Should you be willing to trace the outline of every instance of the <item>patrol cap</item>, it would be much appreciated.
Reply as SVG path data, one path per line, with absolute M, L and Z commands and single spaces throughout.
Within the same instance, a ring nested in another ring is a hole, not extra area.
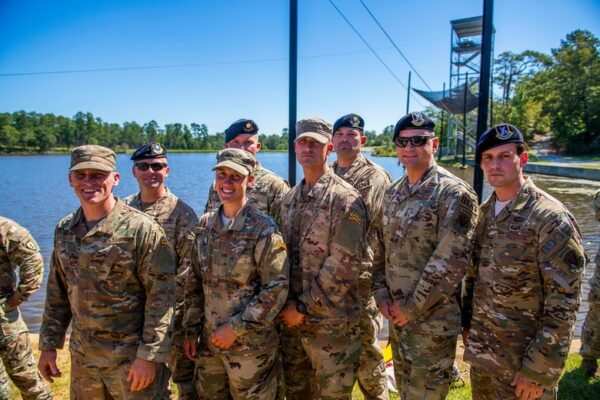
M 490 128 L 481 135 L 477 144 L 476 153 L 477 162 L 479 162 L 481 158 L 481 154 L 485 151 L 498 146 L 511 143 L 519 144 L 523 144 L 525 143 L 523 135 L 518 128 L 513 125 L 506 123 L 501 123 Z
M 139 147 L 131 156 L 131 160 L 136 161 L 144 159 L 162 158 L 166 158 L 167 152 L 165 148 L 161 144 L 157 143 L 148 143 Z
M 322 144 L 330 143 L 332 136 L 332 127 L 330 123 L 320 118 L 307 118 L 301 120 L 296 123 L 296 141 L 304 137 L 308 137 L 313 139 Z
M 339 128 L 346 127 L 361 130 L 359 131 L 364 132 L 364 119 L 357 114 L 352 113 L 343 116 L 338 119 L 333 126 L 333 135 Z
M 249 134 L 253 135 L 257 134 L 259 129 L 257 125 L 253 120 L 249 119 L 239 119 L 231 124 L 225 131 L 225 143 L 226 143 L 232 140 L 237 136 L 241 134 Z
M 252 153 L 239 149 L 230 148 L 222 150 L 217 154 L 217 163 L 213 169 L 214 170 L 223 167 L 229 168 L 245 176 L 251 175 L 253 173 L 257 163 L 256 159 Z
M 106 147 L 97 145 L 83 145 L 72 149 L 71 154 L 70 171 L 89 169 L 111 172 L 116 170 L 116 155 L 114 151 Z
M 411 129 L 427 131 L 433 133 L 435 127 L 435 123 L 428 116 L 421 112 L 411 112 L 400 119 L 396 124 L 394 130 L 393 138 L 395 141 L 396 138 L 402 130 L 407 130 Z

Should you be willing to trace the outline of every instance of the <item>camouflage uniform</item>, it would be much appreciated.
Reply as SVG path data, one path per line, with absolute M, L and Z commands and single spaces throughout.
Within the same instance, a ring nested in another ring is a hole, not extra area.
M 43 259 L 38 245 L 26 229 L 9 219 L 0 216 L 0 359 L 4 367 L 0 369 L 3 372 L 0 377 L 0 397 L 9 391 L 7 373 L 20 391 L 24 400 L 35 399 L 52 399 L 50 391 L 38 372 L 28 335 L 28 330 L 18 307 L 10 308 L 6 303 L 11 296 L 16 295 L 19 303 L 26 301 L 32 293 L 39 289 L 43 276 Z M 19 277 L 18 282 L 16 272 L 19 268 Z
M 366 209 L 359 193 L 328 168 L 311 189 L 303 180 L 284 197 L 281 207 L 280 224 L 287 245 L 290 258 L 290 299 L 301 305 L 301 311 L 306 314 L 304 324 L 298 327 L 282 329 L 282 347 L 287 400 L 318 398 L 327 399 L 345 399 L 350 398 L 361 348 L 358 320 L 361 312 L 359 289 L 359 275 L 364 254 L 367 219 Z
M 582 346 L 580 353 L 584 358 L 595 359 L 600 358 L 600 248 L 595 257 L 596 270 L 591 281 L 591 287 L 588 299 L 590 308 L 585 320 L 582 333 Z M 597 220 L 600 221 L 600 190 L 595 193 L 593 204 Z
M 278 351 L 279 340 L 274 321 L 286 300 L 288 292 L 288 274 L 286 246 L 273 220 L 250 204 L 246 204 L 228 225 L 224 226 L 218 209 L 204 214 L 190 235 L 192 268 L 186 282 L 184 327 L 188 338 L 200 338 L 199 356 L 196 362 L 197 370 L 196 386 L 198 394 L 208 399 L 228 399 L 230 395 L 235 399 L 272 399 L 276 397 L 281 369 Z M 217 328 L 228 322 L 238 336 L 234 345 L 225 351 L 216 347 L 207 339 Z
M 286 181 L 271 171 L 258 164 L 253 173 L 255 181 L 252 187 L 248 187 L 247 194 L 249 203 L 253 204 L 258 209 L 274 218 L 278 213 L 279 205 L 284 195 L 289 191 L 289 187 Z M 205 208 L 205 212 L 217 209 L 221 203 L 217 193 L 214 188 L 214 183 L 210 186 L 208 198 Z
M 47 295 L 40 336 L 41 351 L 63 348 L 66 330 L 71 322 L 72 328 L 70 339 L 71 365 L 71 399 L 132 399 L 165 398 L 164 389 L 168 373 L 163 363 L 168 361 L 171 345 L 168 330 L 171 323 L 175 298 L 175 265 L 173 252 L 161 227 L 146 215 L 118 200 L 109 214 L 88 231 L 81 208 L 61 220 L 56 227 L 53 254 L 47 289 Z M 130 365 L 137 357 L 158 363 L 156 379 L 147 389 L 130 393 L 127 376 Z
M 474 238 L 473 267 L 469 269 L 465 282 L 463 305 L 466 318 L 464 322 L 469 331 L 464 359 L 471 364 L 471 373 L 473 397 L 479 399 L 515 399 L 514 387 L 510 385 L 517 372 L 545 388 L 543 399 L 556 398 L 556 387 L 567 356 L 578 305 L 581 276 L 585 261 L 580 233 L 574 218 L 562 204 L 536 187 L 530 179 L 526 180 L 517 197 L 495 217 L 495 194 L 481 206 L 479 219 Z
M 8 375 L 5 369 L 2 361 L 0 359 L 0 400 L 10 400 L 10 384 Z
M 399 302 L 403 311 L 408 314 L 409 322 L 402 327 L 390 324 L 396 380 L 402 400 L 423 399 L 444 399 L 448 392 L 455 353 L 457 337 L 460 331 L 460 308 L 458 302 L 459 287 L 470 259 L 470 244 L 477 217 L 477 197 L 467 184 L 444 169 L 434 164 L 415 185 L 409 187 L 408 178 L 404 177 L 392 184 L 385 194 L 383 205 L 384 260 L 374 260 L 374 289 L 378 304 Z
M 381 245 L 369 245 L 367 249 L 367 256 L 363 263 L 363 269 L 360 276 L 360 286 L 364 309 L 360 321 L 362 348 L 357 376 L 359 385 L 366 399 L 388 399 L 388 394 L 383 353 L 377 341 L 378 336 L 384 322 L 383 317 L 379 312 L 372 294 L 372 271 L 373 249 L 379 249 Z M 343 169 L 335 162 L 332 167 L 335 173 L 359 191 L 365 204 L 369 218 L 369 224 L 367 232 L 367 243 L 375 242 L 381 243 L 383 239 L 382 228 L 380 224 L 383 196 L 391 180 L 388 173 L 381 167 L 370 160 L 366 159 L 362 154 L 358 155 L 349 168 Z
M 126 204 L 141 211 L 150 216 L 161 225 L 169 242 L 175 251 L 177 271 L 175 296 L 176 300 L 173 321 L 173 334 L 170 364 L 173 382 L 178 386 L 180 399 L 197 399 L 193 383 L 194 373 L 194 363 L 186 357 L 183 351 L 183 341 L 185 336 L 182 330 L 182 326 L 185 278 L 190 268 L 190 261 L 186 256 L 186 234 L 198 223 L 198 219 L 193 209 L 173 194 L 167 190 L 167 195 L 150 204 L 143 203 L 140 194 L 131 195 L 123 199 Z

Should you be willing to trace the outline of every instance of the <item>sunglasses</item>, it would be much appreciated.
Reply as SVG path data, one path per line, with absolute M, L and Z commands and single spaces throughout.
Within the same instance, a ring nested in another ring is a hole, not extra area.
M 398 136 L 394 141 L 397 146 L 403 148 L 407 147 L 408 143 L 410 143 L 412 147 L 419 147 L 424 146 L 427 142 L 433 136 L 420 136 L 402 137 Z
M 167 166 L 167 164 L 161 163 L 155 162 L 157 163 L 136 163 L 135 166 L 138 169 L 142 171 L 146 171 L 151 168 L 153 170 L 152 171 L 156 172 L 161 170 Z

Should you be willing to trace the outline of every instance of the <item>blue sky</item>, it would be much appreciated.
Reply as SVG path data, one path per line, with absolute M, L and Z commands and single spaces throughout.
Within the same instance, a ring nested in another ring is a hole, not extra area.
M 241 117 L 254 118 L 264 133 L 278 133 L 288 124 L 288 0 L 168 1 L 0 0 L 0 74 L 30 72 L 154 66 L 159 68 L 18 76 L 0 76 L 0 112 L 25 110 L 73 116 L 77 111 L 89 111 L 106 121 L 121 123 L 134 120 L 142 124 L 154 118 L 162 125 L 175 122 L 207 124 L 210 132 L 222 131 L 234 120 Z M 298 117 L 319 115 L 332 121 L 344 113 L 357 112 L 365 116 L 367 128 L 379 130 L 397 120 L 405 111 L 406 92 L 373 56 L 327 0 L 299 0 Z M 449 64 L 450 20 L 481 15 L 482 0 L 451 1 L 447 0 L 395 1 L 364 0 L 425 80 L 436 90 L 448 79 Z M 592 0 L 549 0 L 539 1 L 495 0 L 495 53 L 530 49 L 547 52 L 556 47 L 569 31 L 586 28 L 600 38 L 600 2 Z M 357 0 L 333 0 L 405 84 L 409 69 Z M 428 102 L 414 95 L 411 110 L 418 110 Z M 413 74 L 415 87 L 424 87 Z

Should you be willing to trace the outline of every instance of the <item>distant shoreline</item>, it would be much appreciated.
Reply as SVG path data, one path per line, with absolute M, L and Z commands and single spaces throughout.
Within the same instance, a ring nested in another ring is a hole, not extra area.
M 21 151 L 7 152 L 0 149 L 0 156 L 25 156 L 48 155 L 69 155 L 72 149 L 63 148 L 58 149 L 53 149 L 41 152 L 35 151 Z M 184 154 L 187 153 L 216 153 L 221 149 L 168 149 L 168 153 Z M 132 154 L 135 149 L 112 149 L 118 154 Z M 287 152 L 287 149 L 283 150 L 279 150 L 261 149 L 261 152 L 268 153 L 283 153 Z

